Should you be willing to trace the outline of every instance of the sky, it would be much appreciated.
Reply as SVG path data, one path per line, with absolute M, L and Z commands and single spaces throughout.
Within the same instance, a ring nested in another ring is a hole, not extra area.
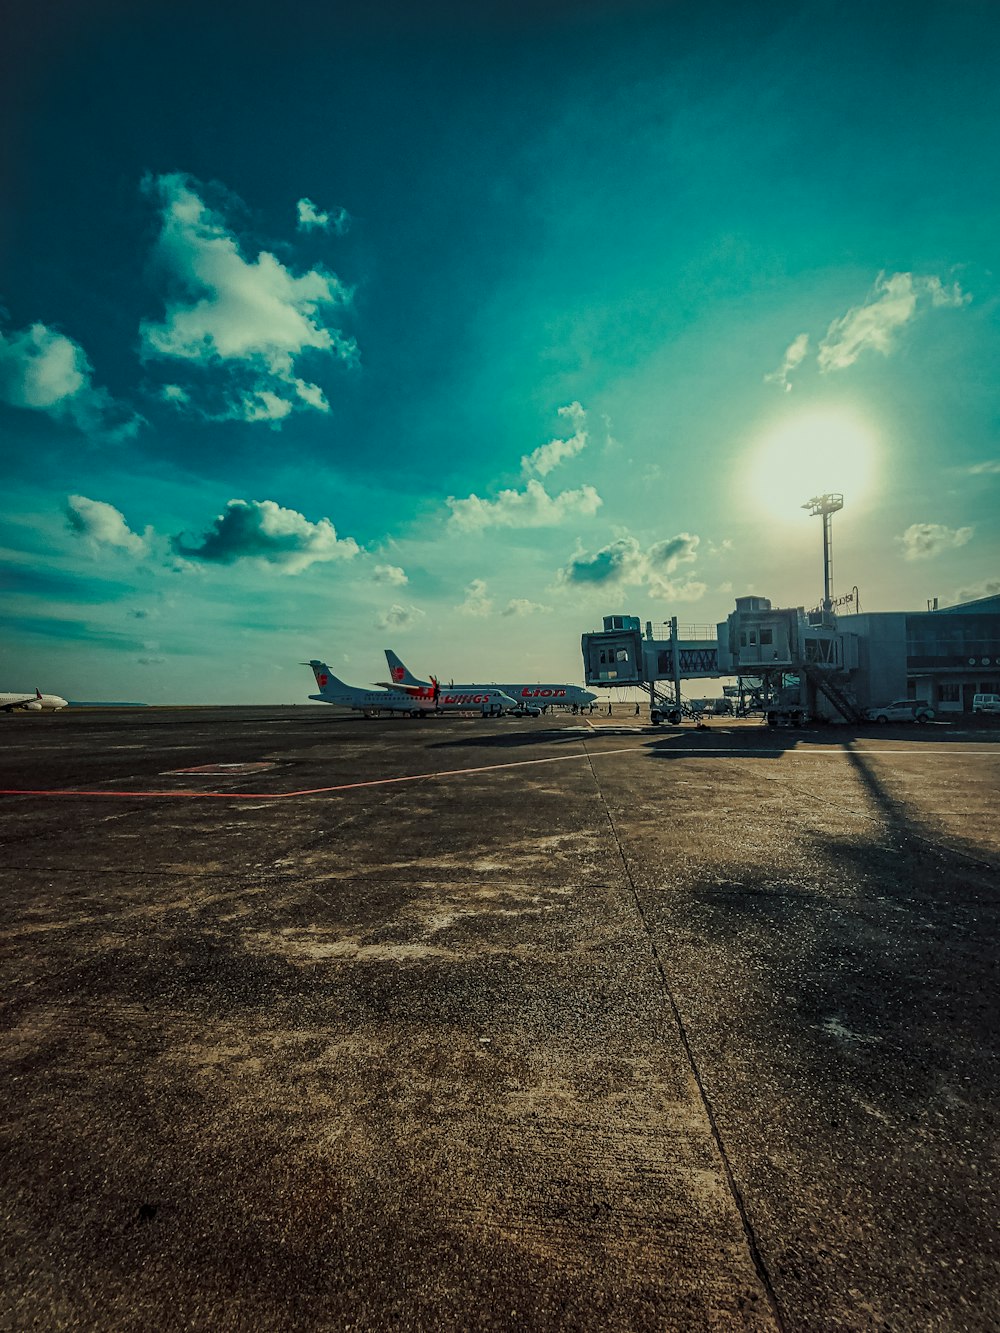
M 352 5 L 302 0 L 289 12 L 251 0 L 52 0 L 33 6 L 1 0 L 8 39 L 0 59 L 0 368 L 0 687 L 148 703 L 303 703 L 314 685 L 302 662 L 318 657 L 352 684 L 386 680 L 383 647 L 393 647 L 417 674 L 460 680 L 582 680 L 580 636 L 613 612 L 689 627 L 715 625 L 749 592 L 784 606 L 816 606 L 823 593 L 821 523 L 801 506 L 820 493 L 844 494 L 833 524 L 834 596 L 858 589 L 862 611 L 919 610 L 1000 592 L 1000 79 L 1000 9 L 993 1 L 823 3 L 505 2 Z

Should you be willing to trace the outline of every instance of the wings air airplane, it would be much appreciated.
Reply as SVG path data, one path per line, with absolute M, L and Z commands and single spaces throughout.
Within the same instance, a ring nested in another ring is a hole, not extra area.
M 565 684 L 514 683 L 489 686 L 479 685 L 467 685 L 451 686 L 451 690 L 474 691 L 490 688 L 497 689 L 515 699 L 515 705 L 519 711 L 536 714 L 546 707 L 553 704 L 583 707 L 597 699 L 597 695 L 578 686 Z M 395 688 L 431 688 L 430 684 L 416 679 L 392 650 L 386 649 L 385 654 L 390 670 L 391 679 Z
M 15 711 L 57 711 L 68 706 L 68 701 L 59 696 L 43 694 L 36 688 L 34 694 L 0 693 L 0 709 L 9 713 Z
M 391 687 L 371 689 L 351 686 L 338 679 L 324 662 L 313 660 L 306 664 L 312 668 L 320 693 L 308 696 L 312 700 L 357 710 L 370 718 L 383 712 L 403 714 L 414 717 L 440 712 L 479 711 L 485 716 L 498 716 L 517 707 L 516 702 L 495 686 L 469 689 L 441 689 L 430 682 L 417 689 L 395 689 Z

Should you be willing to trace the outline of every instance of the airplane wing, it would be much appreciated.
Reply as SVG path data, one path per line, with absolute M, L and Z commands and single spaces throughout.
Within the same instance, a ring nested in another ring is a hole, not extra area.
M 376 682 L 375 685 L 382 688 L 393 691 L 406 694 L 413 698 L 424 699 L 428 699 L 433 698 L 433 692 L 432 688 L 421 686 L 410 686 L 402 684 L 381 682 Z
M 25 695 L 20 698 L 11 698 L 0 704 L 0 709 L 7 712 L 11 712 L 15 710 L 37 710 L 41 708 L 41 695 L 36 693 L 36 695 Z

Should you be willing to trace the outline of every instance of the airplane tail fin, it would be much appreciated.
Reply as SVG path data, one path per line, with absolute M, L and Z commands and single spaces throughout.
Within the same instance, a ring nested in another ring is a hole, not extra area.
M 395 685 L 418 686 L 426 686 L 429 682 L 420 680 L 412 675 L 400 658 L 390 649 L 384 649 L 390 672 L 391 679 Z
M 37 700 L 41 700 L 43 696 L 42 695 L 39 689 L 36 684 L 36 689 L 35 694 Z
M 311 667 L 318 687 L 322 693 L 333 688 L 347 688 L 344 683 L 332 673 L 326 663 L 316 660 L 311 660 L 307 663 L 301 663 Z

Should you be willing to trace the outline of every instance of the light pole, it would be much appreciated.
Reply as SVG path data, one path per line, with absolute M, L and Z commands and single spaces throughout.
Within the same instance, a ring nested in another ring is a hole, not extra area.
M 844 502 L 842 493 L 832 493 L 814 497 L 802 506 L 814 516 L 821 516 L 823 524 L 824 597 L 823 610 L 827 612 L 832 610 L 832 514 L 842 509 Z

